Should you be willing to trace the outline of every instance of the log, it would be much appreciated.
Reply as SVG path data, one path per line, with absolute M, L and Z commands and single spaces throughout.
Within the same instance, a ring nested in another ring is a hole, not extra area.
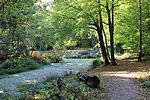
M 100 80 L 97 76 L 93 75 L 85 74 L 79 73 L 78 72 L 77 77 L 79 80 L 80 81 L 84 82 L 84 83 L 93 88 L 95 88 L 99 87 L 100 81 Z

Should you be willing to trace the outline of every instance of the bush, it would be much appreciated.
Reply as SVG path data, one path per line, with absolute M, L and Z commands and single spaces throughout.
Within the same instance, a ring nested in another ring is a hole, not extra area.
M 101 65 L 102 62 L 100 62 L 100 59 L 97 59 L 93 61 L 91 67 L 93 69 Z
M 25 71 L 39 68 L 39 67 L 42 65 L 38 63 L 32 59 L 28 58 L 25 58 L 21 59 L 8 59 L 3 63 L 0 65 L 0 68 L 2 73 L 0 73 L 1 75 L 4 74 L 15 74 L 16 73 Z
M 25 99 L 30 98 L 30 100 L 34 100 L 34 99 L 36 96 L 38 100 L 56 100 L 58 99 L 58 95 L 66 98 L 66 100 L 100 100 L 104 100 L 104 99 L 106 95 L 105 91 L 99 88 L 95 89 L 89 87 L 85 84 L 83 82 L 79 82 L 79 80 L 73 76 L 69 76 L 62 79 L 61 80 L 61 86 L 62 86 L 61 90 L 59 90 L 58 83 L 59 78 L 51 78 L 44 82 L 39 84 L 29 84 L 19 87 L 19 91 L 23 93 L 26 96 L 22 97 Z M 101 84 L 101 88 L 103 85 L 104 84 Z M 34 95 L 29 95 L 32 94 Z
M 140 99 L 143 100 L 148 100 L 149 97 L 150 99 L 150 94 L 149 96 L 150 90 L 150 75 L 148 78 L 144 79 L 142 79 L 140 80 L 142 88 L 142 94 Z
M 61 61 L 62 60 L 62 56 L 58 54 L 47 54 L 49 55 L 45 55 L 44 59 L 48 62 L 57 63 Z
M 46 60 L 42 57 L 39 57 L 35 56 L 31 58 L 33 59 L 39 63 L 40 64 L 46 65 L 50 64 L 50 62 Z
M 62 59 L 62 55 L 57 53 L 51 52 L 39 52 L 37 51 L 35 52 L 31 55 L 33 59 L 39 62 L 40 63 L 44 64 L 44 65 L 52 63 L 57 63 L 61 61 Z

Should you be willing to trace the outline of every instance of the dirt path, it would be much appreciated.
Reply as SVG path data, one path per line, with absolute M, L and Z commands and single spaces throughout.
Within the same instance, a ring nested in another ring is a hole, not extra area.
M 117 65 L 115 66 L 107 66 L 96 68 L 96 70 L 94 71 L 103 73 L 106 77 L 106 82 L 104 82 L 108 84 L 107 92 L 108 90 L 109 99 L 112 100 L 140 100 L 139 97 L 140 99 L 141 89 L 139 83 L 135 80 L 135 76 L 137 79 L 140 75 L 140 78 L 142 73 L 148 64 L 149 66 L 150 64 L 149 62 L 136 62 L 132 60 L 117 60 Z
M 139 97 L 139 86 L 137 82 L 133 79 L 134 77 L 134 73 L 132 73 L 124 71 L 117 71 L 119 72 L 105 73 L 106 77 L 107 75 L 108 88 L 108 92 L 110 99 L 111 100 L 140 100 L 138 99 Z

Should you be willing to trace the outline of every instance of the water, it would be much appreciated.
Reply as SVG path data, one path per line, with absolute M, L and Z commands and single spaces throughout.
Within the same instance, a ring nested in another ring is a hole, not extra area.
M 7 77 L 3 79 L 0 79 L 0 91 L 6 92 L 5 91 L 13 92 L 17 92 L 18 90 L 18 85 L 30 83 L 37 83 L 42 82 L 49 77 L 55 77 L 53 76 L 61 77 L 65 75 L 70 73 L 71 72 L 77 72 L 87 70 L 89 69 L 91 64 L 94 59 L 64 59 L 62 62 L 58 63 L 52 63 L 51 65 L 47 65 L 44 67 L 40 69 L 30 71 L 26 72 L 18 73 L 19 74 L 10 75 Z

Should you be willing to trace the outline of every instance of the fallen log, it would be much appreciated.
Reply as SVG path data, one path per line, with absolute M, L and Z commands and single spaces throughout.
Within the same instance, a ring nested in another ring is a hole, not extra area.
M 77 77 L 79 80 L 80 81 L 84 82 L 84 83 L 93 88 L 95 88 L 99 87 L 100 81 L 100 80 L 97 76 L 93 75 L 85 74 L 79 73 L 78 72 Z

